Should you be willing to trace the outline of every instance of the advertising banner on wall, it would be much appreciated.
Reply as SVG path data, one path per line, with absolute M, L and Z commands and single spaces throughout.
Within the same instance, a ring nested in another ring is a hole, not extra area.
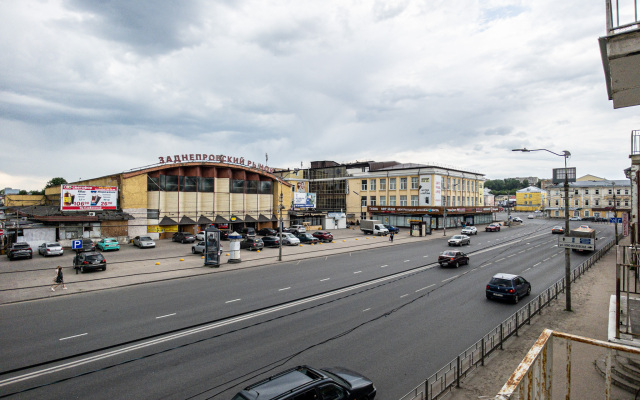
M 302 193 L 294 192 L 294 208 L 316 208 L 316 193 Z
M 432 184 L 430 175 L 422 175 L 418 178 L 420 179 L 419 196 L 419 206 L 433 206 L 432 193 Z
M 438 175 L 434 175 L 433 180 L 434 178 L 434 185 L 433 204 L 435 206 L 442 206 L 442 178 Z
M 117 210 L 118 191 L 118 187 L 89 186 L 61 185 L 60 203 L 61 211 L 108 210 Z

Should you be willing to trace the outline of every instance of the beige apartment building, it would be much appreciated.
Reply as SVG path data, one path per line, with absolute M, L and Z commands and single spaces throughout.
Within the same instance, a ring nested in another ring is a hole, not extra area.
M 591 175 L 587 175 L 569 184 L 569 217 L 578 217 L 582 218 L 595 217 L 605 218 L 622 217 L 622 213 L 631 213 L 631 186 L 629 180 L 608 180 Z M 564 218 L 565 213 L 564 192 L 564 184 L 559 184 L 548 187 L 549 194 L 545 210 L 551 218 Z

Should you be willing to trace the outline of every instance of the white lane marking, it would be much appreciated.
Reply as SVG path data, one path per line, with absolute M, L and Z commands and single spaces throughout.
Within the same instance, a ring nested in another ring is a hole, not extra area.
M 388 267 L 388 265 L 383 265 L 379 268 L 383 268 Z
M 424 255 L 423 257 L 425 258 L 429 256 L 430 255 Z
M 82 333 L 84 334 L 80 334 L 67 337 L 63 338 L 60 338 L 59 341 L 61 341 L 66 340 L 83 336 L 88 335 L 88 333 Z
M 329 278 L 324 278 L 326 279 L 321 279 L 320 282 L 327 281 L 331 279 Z
M 176 313 L 173 313 L 165 315 L 155 317 L 155 319 L 159 319 L 168 317 L 176 315 Z
M 542 261 L 545 262 L 551 259 L 549 258 L 547 258 Z
M 402 262 L 406 262 L 404 263 L 409 262 L 412 260 L 405 260 Z
M 424 290 L 425 290 L 434 286 L 435 286 L 435 284 L 431 284 L 431 285 L 422 288 L 415 291 L 418 292 Z
M 486 266 L 493 264 L 491 263 L 493 262 L 489 262 L 484 265 Z
M 519 252 L 516 254 L 521 254 L 525 252 L 525 250 L 523 250 Z
M 283 291 L 291 289 L 291 287 L 285 287 L 287 288 L 283 288 L 279 289 L 279 291 Z
M 528 268 L 523 271 L 524 272 L 526 272 L 532 268 Z
M 559 254 L 555 253 L 557 254 L 552 255 L 551 258 L 555 257 Z
M 532 266 L 535 267 L 541 264 L 541 262 L 539 262 L 535 264 Z
M 401 295 L 400 298 L 403 298 L 409 295 L 410 294 L 403 294 L 405 295 Z
M 371 310 L 371 308 L 368 308 L 363 310 L 361 311 L 364 312 Z
M 471 269 L 469 272 L 472 272 L 478 269 L 476 268 Z
M 448 278 L 440 282 L 444 282 L 443 283 L 450 280 L 454 279 L 460 276 L 461 275 L 455 275 L 455 276 Z
M 357 271 L 353 272 L 353 274 L 358 274 L 363 272 L 361 271 Z
M 225 304 L 231 303 L 239 301 L 241 301 L 241 299 L 237 298 L 239 299 L 230 300 L 225 302 Z
M 505 260 L 505 258 L 502 258 L 494 261 L 499 262 Z
M 509 258 L 515 256 L 515 254 L 514 254 L 507 256 L 507 258 Z

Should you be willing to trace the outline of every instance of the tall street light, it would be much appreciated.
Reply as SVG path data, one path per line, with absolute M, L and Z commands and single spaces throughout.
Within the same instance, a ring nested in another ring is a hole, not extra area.
M 278 205 L 279 215 L 279 254 L 278 261 L 282 261 L 282 239 L 283 219 L 282 212 L 285 208 L 283 204 L 283 198 L 282 187 L 284 180 L 285 176 L 282 176 L 282 180 L 280 183 L 279 206 Z M 299 170 L 297 167 L 293 171 L 294 174 L 297 174 Z M 291 171 L 289 171 L 285 174 L 287 175 L 291 174 Z
M 447 216 L 447 212 L 448 200 L 447 203 L 444 208 L 443 217 L 444 221 L 443 222 L 443 236 L 446 236 L 446 228 Z M 451 188 L 453 188 L 454 193 L 452 206 L 455 206 L 455 187 L 459 185 L 459 183 L 451 184 Z M 450 189 L 451 191 L 450 187 L 447 187 L 448 192 Z M 447 196 L 447 200 L 449 197 L 451 196 Z
M 564 235 L 567 236 L 569 232 L 569 188 L 567 166 L 567 160 L 571 155 L 570 151 L 564 150 L 562 154 L 561 154 L 545 149 L 529 149 L 524 148 L 520 149 L 513 149 L 512 151 L 528 152 L 541 151 L 545 151 L 560 157 L 564 157 L 564 183 L 565 205 L 565 210 L 564 214 L 565 220 L 565 231 Z M 571 271 L 570 256 L 570 249 L 565 246 L 565 277 L 566 287 L 565 291 L 566 303 L 565 311 L 572 311 L 571 302 L 571 282 L 570 275 Z

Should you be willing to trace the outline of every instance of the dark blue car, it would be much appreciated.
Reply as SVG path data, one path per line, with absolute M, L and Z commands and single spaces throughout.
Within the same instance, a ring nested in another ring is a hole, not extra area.
M 520 276 L 510 274 L 500 273 L 493 276 L 493 277 L 486 287 L 486 295 L 487 299 L 509 300 L 517 304 L 521 298 L 530 294 L 531 290 L 531 285 L 527 280 Z
M 385 223 L 384 227 L 387 228 L 390 233 L 394 233 L 395 234 L 399 233 L 399 228 L 392 225 L 386 224 Z

